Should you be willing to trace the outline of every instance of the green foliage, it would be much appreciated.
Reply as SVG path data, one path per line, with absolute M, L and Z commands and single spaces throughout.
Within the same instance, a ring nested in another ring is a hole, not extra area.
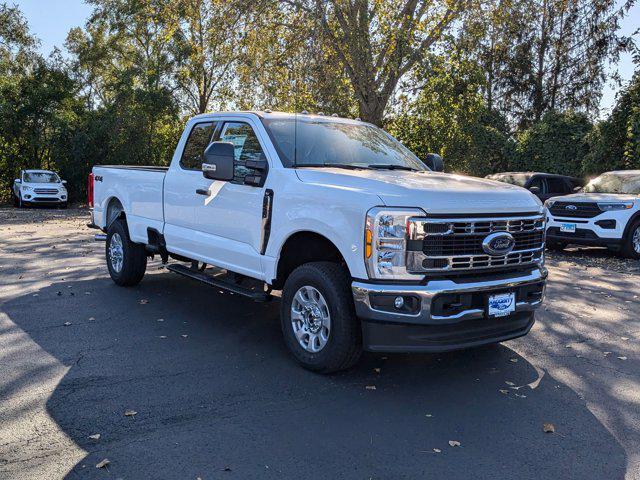
M 430 152 L 441 154 L 445 158 L 447 170 L 483 176 L 507 168 L 515 146 L 510 138 L 506 120 L 498 113 L 488 111 L 481 93 L 482 73 L 475 64 L 452 57 L 447 58 L 432 56 L 427 63 L 417 74 L 420 89 L 416 99 L 404 98 L 401 105 L 402 114 L 394 118 L 387 127 L 394 135 L 422 159 Z
M 581 176 L 583 161 L 588 152 L 588 145 L 586 138 L 593 128 L 591 123 L 586 115 L 572 112 L 557 113 L 552 111 L 545 114 L 541 120 L 518 136 L 517 152 L 511 170 L 518 171 L 537 171 L 577 176 Z

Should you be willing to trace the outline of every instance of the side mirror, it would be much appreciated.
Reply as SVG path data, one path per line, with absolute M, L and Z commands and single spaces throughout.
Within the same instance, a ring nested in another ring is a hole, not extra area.
M 534 194 L 536 195 L 540 194 L 540 188 L 537 186 L 531 186 L 530 188 L 529 186 L 529 191 Z
M 428 153 L 423 163 L 431 170 L 437 172 L 444 172 L 444 163 L 443 159 L 440 155 L 433 153 Z
M 22 183 L 22 180 L 20 179 L 15 179 L 15 183 L 19 183 L 18 184 Z
M 61 180 L 61 183 L 64 185 L 68 184 L 67 183 L 67 181 L 65 180 Z
M 212 142 L 206 149 L 204 153 L 204 161 L 202 165 L 203 176 L 208 179 L 228 181 L 233 179 L 234 175 L 234 144 L 229 142 Z
M 579 185 L 578 185 L 574 187 L 573 190 L 574 193 L 578 193 L 581 192 L 583 187 Z

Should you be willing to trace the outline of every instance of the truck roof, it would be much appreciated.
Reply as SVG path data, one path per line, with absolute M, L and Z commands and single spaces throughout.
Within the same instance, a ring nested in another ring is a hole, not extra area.
M 324 114 L 320 112 L 316 113 L 303 112 L 297 113 L 285 112 L 266 110 L 261 111 L 257 110 L 249 110 L 247 111 L 223 111 L 209 112 L 197 115 L 192 118 L 209 117 L 215 115 L 217 115 L 251 114 L 263 119 L 282 119 L 287 120 L 304 119 L 325 120 L 343 123 L 362 124 L 368 123 L 357 119 L 353 119 L 331 115 Z

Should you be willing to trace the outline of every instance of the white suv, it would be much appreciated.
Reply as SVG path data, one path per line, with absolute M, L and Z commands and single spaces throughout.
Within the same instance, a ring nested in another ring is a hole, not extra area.
M 21 207 L 31 204 L 45 204 L 54 205 L 66 208 L 68 200 L 68 193 L 66 187 L 66 181 L 61 179 L 57 174 L 51 171 L 43 170 L 21 170 L 20 177 L 14 181 L 12 189 L 14 204 L 17 207 Z
M 548 210 L 547 227 L 547 247 L 553 250 L 562 250 L 569 244 L 605 246 L 617 251 L 625 256 L 640 259 L 640 170 L 607 172 L 592 180 L 577 194 L 551 198 L 545 204 Z

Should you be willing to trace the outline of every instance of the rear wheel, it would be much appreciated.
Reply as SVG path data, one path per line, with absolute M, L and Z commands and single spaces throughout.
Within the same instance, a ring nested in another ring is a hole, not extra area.
M 623 246 L 622 251 L 623 255 L 629 258 L 636 259 L 640 259 L 640 219 L 636 219 L 633 223 L 629 229 L 626 237 L 623 241 Z
M 124 286 L 133 286 L 139 283 L 142 279 L 146 271 L 147 257 L 144 245 L 132 242 L 129 237 L 128 228 L 125 219 L 116 219 L 111 225 L 107 233 L 106 246 L 106 256 L 108 269 L 112 279 L 117 285 Z
M 350 278 L 348 272 L 338 264 L 330 262 L 313 262 L 299 267 L 292 272 L 284 286 L 281 305 L 281 325 L 286 345 L 296 359 L 304 368 L 321 373 L 330 373 L 349 368 L 357 362 L 362 350 L 362 342 L 360 324 L 356 316 L 350 286 Z
M 562 251 L 566 248 L 568 244 L 565 242 L 554 241 L 549 239 L 546 243 L 546 247 L 550 250 L 555 251 Z

